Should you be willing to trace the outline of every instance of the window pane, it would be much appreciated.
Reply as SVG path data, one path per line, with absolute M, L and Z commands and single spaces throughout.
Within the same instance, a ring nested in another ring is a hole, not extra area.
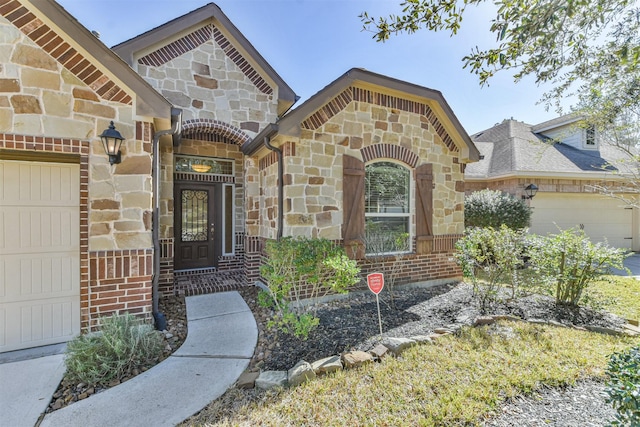
M 201 157 L 191 156 L 175 155 L 175 172 L 183 172 L 209 174 L 228 175 L 233 175 L 233 161 L 231 160 Z
M 233 204 L 234 200 L 233 193 L 233 187 L 227 184 L 224 188 L 225 205 L 224 220 L 224 227 L 225 232 L 224 241 L 224 247 L 223 252 L 226 254 L 232 254 L 234 249 L 233 244 L 234 231 L 233 228 Z
M 208 192 L 195 190 L 182 190 L 181 195 L 181 202 L 182 210 L 181 215 L 182 225 L 181 223 L 182 233 L 181 238 L 183 242 L 204 241 L 208 240 L 207 226 L 208 218 Z
M 409 213 L 409 170 L 401 165 L 389 162 L 378 162 L 366 165 L 365 174 L 365 213 Z
M 365 242 L 366 246 L 366 253 L 370 254 L 374 254 L 394 252 L 406 252 L 410 250 L 409 239 L 409 217 L 379 217 L 371 216 L 366 218 Z

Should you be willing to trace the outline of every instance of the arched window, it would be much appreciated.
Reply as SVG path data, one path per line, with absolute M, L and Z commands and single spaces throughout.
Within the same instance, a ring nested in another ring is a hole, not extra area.
M 376 161 L 365 166 L 365 244 L 366 254 L 397 253 L 411 251 L 410 243 L 411 174 L 409 169 L 397 163 L 386 161 Z

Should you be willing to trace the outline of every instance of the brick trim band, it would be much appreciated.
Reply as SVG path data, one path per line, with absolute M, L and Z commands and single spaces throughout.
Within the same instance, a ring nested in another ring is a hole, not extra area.
M 305 129 L 314 130 L 321 126 L 338 113 L 346 108 L 349 103 L 353 101 L 372 104 L 418 114 L 426 118 L 442 141 L 451 152 L 458 152 L 459 150 L 448 133 L 431 108 L 426 104 L 397 97 L 365 89 L 355 87 L 351 87 L 338 95 L 301 123 L 301 128 Z
M 65 68 L 85 83 L 103 99 L 127 105 L 132 105 L 132 98 L 126 92 L 75 49 L 53 30 L 17 1 L 1 1 L 0 6 L 0 14 L 17 27 L 24 34 L 33 41 Z
M 255 69 L 233 45 L 225 35 L 215 26 L 209 24 L 157 50 L 138 59 L 139 64 L 150 66 L 160 66 L 196 48 L 212 39 L 216 42 L 225 53 L 240 69 L 245 76 L 263 93 L 269 95 L 273 94 L 273 90 Z
M 360 150 L 364 162 L 368 162 L 375 159 L 382 158 L 389 158 L 401 161 L 413 168 L 415 168 L 418 163 L 419 158 L 418 155 L 404 147 L 390 144 L 378 144 L 365 147 Z
M 241 146 L 250 139 L 249 135 L 237 128 L 227 123 L 218 120 L 210 119 L 194 119 L 184 121 L 182 125 L 182 138 L 187 139 L 195 139 L 213 142 L 225 142 Z

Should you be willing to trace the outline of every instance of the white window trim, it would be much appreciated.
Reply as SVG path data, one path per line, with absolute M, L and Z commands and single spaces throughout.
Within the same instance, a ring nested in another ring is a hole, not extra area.
M 377 158 L 365 163 L 365 179 L 366 177 L 366 166 L 372 164 L 382 162 L 394 163 L 406 169 L 409 173 L 409 191 L 408 212 L 404 213 L 367 213 L 365 208 L 365 228 L 368 217 L 408 217 L 408 239 L 409 247 L 407 251 L 399 251 L 375 253 L 365 252 L 365 257 L 388 256 L 408 254 L 413 253 L 413 243 L 415 232 L 415 200 L 416 196 L 415 191 L 415 169 L 402 162 L 395 159 L 385 158 Z

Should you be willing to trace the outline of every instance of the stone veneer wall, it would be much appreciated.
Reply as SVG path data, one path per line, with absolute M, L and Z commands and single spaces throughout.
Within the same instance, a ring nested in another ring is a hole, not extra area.
M 81 328 L 86 330 L 96 323 L 98 317 L 112 312 L 129 311 L 147 316 L 151 310 L 151 272 L 145 267 L 151 257 L 151 143 L 152 127 L 149 123 L 133 122 L 132 97 L 122 89 L 59 35 L 17 2 L 3 2 L 0 11 L 0 49 L 0 133 L 0 149 L 19 151 L 42 159 L 41 155 L 56 155 L 60 152 L 77 156 L 80 167 L 80 269 Z M 107 128 L 112 119 L 126 140 L 123 146 L 123 162 L 115 167 L 110 165 L 97 135 Z
M 147 81 L 177 107 L 183 108 L 183 120 L 202 119 L 211 119 L 227 123 L 252 135 L 256 134 L 267 124 L 275 121 L 277 117 L 277 102 L 274 91 L 239 53 L 225 36 L 215 26 L 208 24 L 165 46 L 160 46 L 137 61 L 136 69 Z
M 295 156 L 285 157 L 285 198 L 288 204 L 285 210 L 285 235 L 301 235 L 326 238 L 334 240 L 341 239 L 342 213 L 342 159 L 345 154 L 359 158 L 365 161 L 393 158 L 407 165 L 408 159 L 418 159 L 416 164 L 433 163 L 434 184 L 433 199 L 433 232 L 434 236 L 462 234 L 464 227 L 464 184 L 463 165 L 459 163 L 457 149 L 446 134 L 444 142 L 438 131 L 442 126 L 429 117 L 430 107 L 423 105 L 426 114 L 418 114 L 412 111 L 421 105 L 410 102 L 405 110 L 372 103 L 351 100 L 325 122 L 317 125 L 305 122 L 299 140 L 286 137 L 279 137 L 295 143 Z M 415 234 L 415 181 L 411 191 L 412 235 Z M 393 146 L 405 148 L 403 150 L 392 150 Z M 351 88 L 354 92 L 360 89 Z
M 462 274 L 452 255 L 455 244 L 462 235 L 464 228 L 464 165 L 459 162 L 458 150 L 428 105 L 352 87 L 340 94 L 325 107 L 302 123 L 301 137 L 297 138 L 280 135 L 273 142 L 281 147 L 284 153 L 284 236 L 323 237 L 340 243 L 343 220 L 342 187 L 342 159 L 345 154 L 367 161 L 390 159 L 403 163 L 411 169 L 425 163 L 433 164 L 434 185 L 433 196 L 433 240 L 429 253 L 403 255 L 398 283 L 421 282 L 433 280 L 460 279 Z M 277 169 L 273 155 L 269 153 L 259 160 L 263 191 L 260 195 L 260 205 L 253 199 L 247 209 L 259 212 L 263 221 L 259 236 L 272 239 L 276 232 L 268 209 L 275 201 Z M 393 258 L 379 262 L 359 261 L 364 274 L 373 270 L 388 269 Z M 415 172 L 411 192 L 411 234 L 415 236 Z

